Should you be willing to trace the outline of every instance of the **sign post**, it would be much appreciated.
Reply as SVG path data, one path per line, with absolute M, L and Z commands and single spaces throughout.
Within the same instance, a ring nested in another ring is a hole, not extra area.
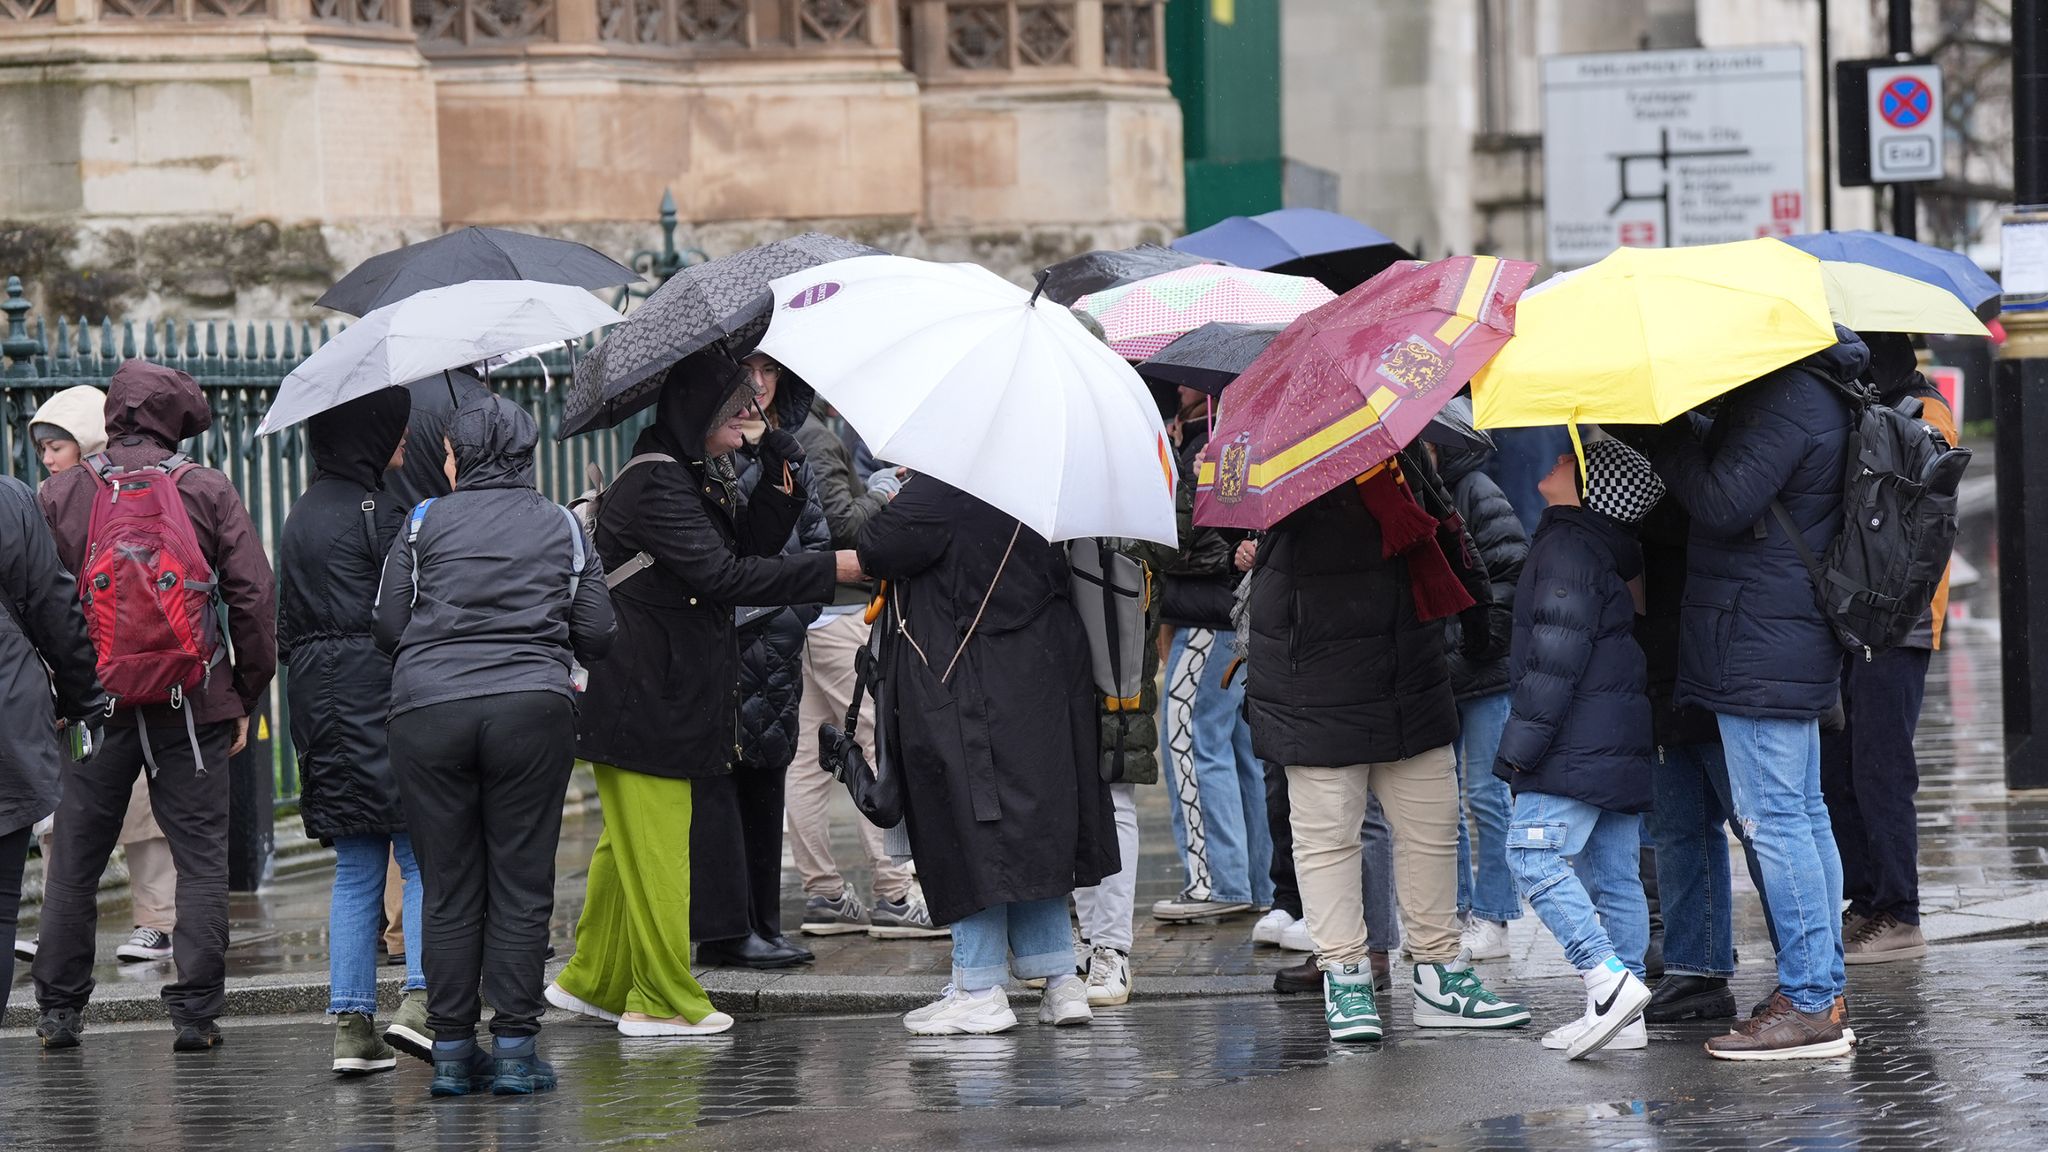
M 1597 260 L 1617 246 L 1669 246 L 1724 242 L 1805 231 L 1807 195 L 1804 52 L 1796 45 L 1721 50 L 1691 50 L 1556 56 L 1543 59 L 1544 168 L 1547 254 L 1550 263 L 1575 267 Z

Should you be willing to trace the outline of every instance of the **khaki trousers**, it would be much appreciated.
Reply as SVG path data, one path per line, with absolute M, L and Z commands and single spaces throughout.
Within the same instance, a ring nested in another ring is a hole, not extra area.
M 831 851 L 830 801 L 844 786 L 820 767 L 819 726 L 825 722 L 843 726 L 856 682 L 855 653 L 868 643 L 870 628 L 859 611 L 838 615 L 809 631 L 803 660 L 797 750 L 785 781 L 785 813 L 792 853 L 806 895 L 838 899 L 847 887 Z M 909 866 L 896 862 L 883 848 L 883 831 L 857 815 L 853 818 L 871 867 L 875 897 L 902 903 L 912 884 Z M 864 697 L 856 739 L 871 764 L 875 755 L 873 699 Z
M 387 925 L 384 937 L 387 955 L 403 955 L 406 951 L 403 920 L 403 877 L 394 852 L 387 857 L 387 871 L 383 899 L 384 912 Z
M 1324 968 L 1366 963 L 1368 946 L 1360 865 L 1360 831 L 1371 795 L 1377 795 L 1392 833 L 1394 868 L 1406 945 L 1416 963 L 1448 963 L 1456 957 L 1461 939 L 1457 911 L 1457 839 L 1459 794 L 1453 750 L 1448 745 L 1402 761 L 1338 767 L 1287 766 L 1294 860 L 1310 935 Z M 1377 946 L 1390 947 L 1393 941 L 1375 941 Z

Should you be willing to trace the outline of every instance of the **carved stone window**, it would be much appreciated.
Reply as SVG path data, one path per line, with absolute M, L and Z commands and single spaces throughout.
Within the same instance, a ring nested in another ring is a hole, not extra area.
M 948 54 L 954 66 L 971 70 L 1007 69 L 1010 64 L 1009 13 L 1006 5 L 998 3 L 951 3 L 946 9 Z
M 413 28 L 423 43 L 442 46 L 458 45 L 506 44 L 553 37 L 554 0 L 413 0 Z
M 326 23 L 365 26 L 389 26 L 395 24 L 397 15 L 397 0 L 311 0 L 311 12 L 314 20 Z
M 796 12 L 796 40 L 798 44 L 824 45 L 857 44 L 868 40 L 869 0 L 799 0 Z
M 1158 70 L 1156 23 L 1158 5 L 1151 0 L 1105 0 L 1103 8 L 1104 63 L 1105 67 L 1138 70 Z
M 1074 4 L 1068 3 L 1019 4 L 1015 7 L 1018 53 L 1018 64 L 1026 66 L 1057 66 L 1074 64 L 1075 20 Z
M 184 14 L 176 0 L 103 0 L 101 7 L 101 18 L 107 20 L 174 20 L 182 18 Z
M 26 21 L 55 18 L 55 0 L 0 0 L 0 22 L 11 21 Z

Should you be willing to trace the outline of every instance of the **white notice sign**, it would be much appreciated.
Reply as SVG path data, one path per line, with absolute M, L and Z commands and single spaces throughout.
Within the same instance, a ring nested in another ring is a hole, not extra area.
M 1802 49 L 1794 45 L 1756 48 L 1553 56 L 1542 60 L 1547 257 L 1552 264 L 1575 267 L 1597 260 L 1618 246 L 1660 247 L 1725 242 L 1805 231 L 1807 166 Z

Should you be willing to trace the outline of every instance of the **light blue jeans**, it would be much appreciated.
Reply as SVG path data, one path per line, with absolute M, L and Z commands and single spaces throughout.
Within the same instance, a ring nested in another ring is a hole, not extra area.
M 1520 918 L 1521 908 L 1504 851 L 1513 799 L 1507 782 L 1494 775 L 1493 766 L 1503 731 L 1511 711 L 1512 694 L 1504 692 L 1459 702 L 1460 735 L 1455 747 L 1461 788 L 1465 804 L 1461 804 L 1458 847 L 1458 912 L 1501 923 Z
M 1778 986 L 1795 1007 L 1806 1013 L 1827 1012 L 1846 986 L 1841 932 L 1842 868 L 1820 782 L 1820 738 L 1818 721 L 1727 715 L 1718 715 L 1735 817 L 1757 854 L 1777 947 Z
M 1076 960 L 1067 897 L 994 905 L 952 923 L 953 985 L 961 991 L 980 991 L 1001 985 L 1012 971 L 1020 979 L 1035 979 L 1076 972 Z
M 389 856 L 395 854 L 404 882 L 402 917 L 406 951 L 406 991 L 425 989 L 421 934 L 423 918 L 422 889 L 418 868 L 407 833 L 341 837 L 333 841 L 336 859 L 329 929 L 330 969 L 330 1015 L 345 1012 L 375 1015 L 377 1003 L 376 946 Z
M 1245 679 L 1241 673 L 1227 689 L 1220 680 L 1230 661 L 1228 637 L 1205 629 L 1179 629 L 1173 635 L 1167 668 L 1168 699 L 1162 711 L 1163 741 L 1175 802 L 1172 809 L 1175 840 L 1187 868 L 1189 897 L 1267 905 L 1274 899 L 1270 870 L 1272 843 L 1266 816 L 1263 766 L 1253 755 L 1250 728 L 1242 713 Z
M 1649 937 L 1648 907 L 1639 871 L 1640 816 L 1607 811 L 1580 800 L 1526 790 L 1515 797 L 1507 857 L 1519 888 L 1576 968 L 1585 972 L 1617 956 L 1640 979 L 1646 978 L 1643 960 Z

